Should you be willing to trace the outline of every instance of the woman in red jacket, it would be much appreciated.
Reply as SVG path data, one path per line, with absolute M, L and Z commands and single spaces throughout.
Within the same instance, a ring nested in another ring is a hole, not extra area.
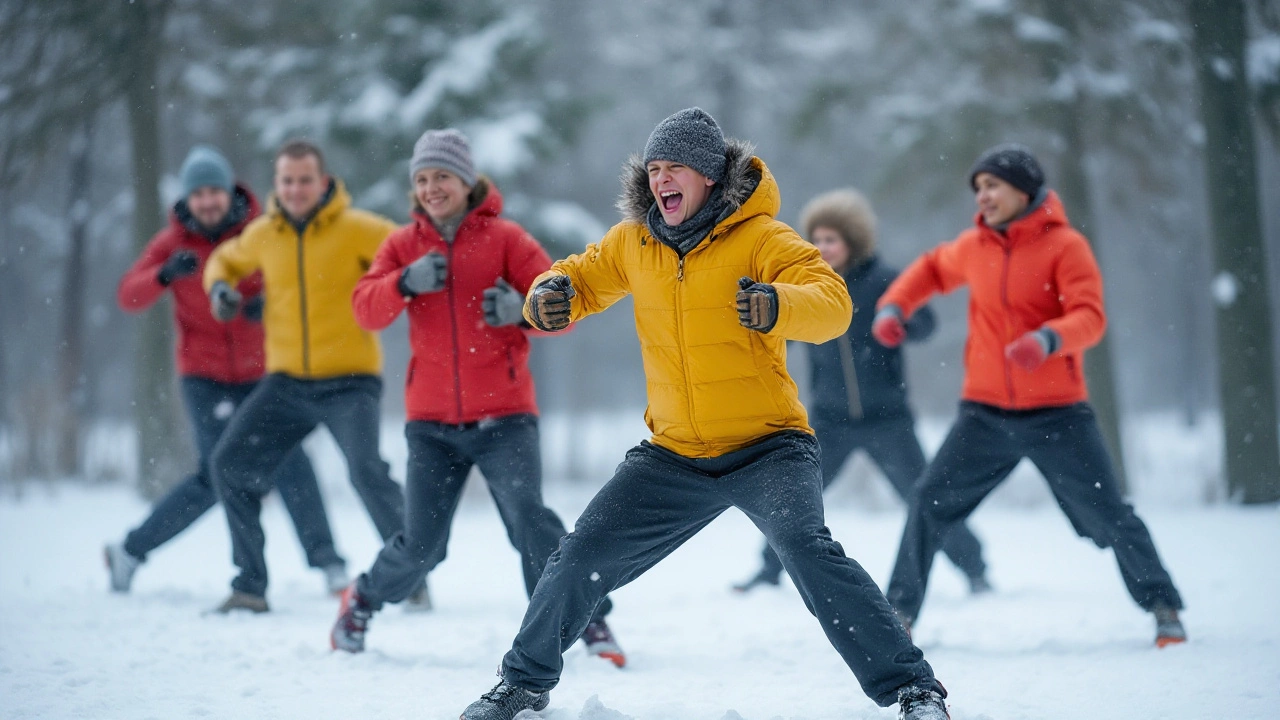
M 978 209 L 974 227 L 920 257 L 898 277 L 878 302 L 873 333 L 880 343 L 893 348 L 906 337 L 904 322 L 932 296 L 968 285 L 970 294 L 964 382 L 959 417 L 916 488 L 887 596 L 909 629 L 920 611 L 932 561 L 947 530 L 964 521 L 1026 456 L 1045 476 L 1057 501 L 1077 532 L 1102 547 L 1112 547 L 1127 589 L 1139 605 L 1156 616 L 1158 646 L 1185 641 L 1186 635 L 1177 615 L 1183 602 L 1156 550 L 1148 529 L 1121 497 L 1114 471 L 1087 397 L 1082 354 L 1101 339 L 1106 326 L 1100 273 L 1086 239 L 1069 225 L 1058 195 L 1045 186 L 1043 170 L 1027 148 L 1006 144 L 983 153 L 969 175 Z
M 400 602 L 445 557 L 450 525 L 469 471 L 474 464 L 484 475 L 513 545 L 520 554 L 527 593 L 533 593 L 546 561 L 567 531 L 558 516 L 542 502 L 540 449 L 534 386 L 528 363 L 530 328 L 522 317 L 524 296 L 535 277 L 549 269 L 552 261 L 539 243 L 514 222 L 501 218 L 502 198 L 496 187 L 473 169 L 468 141 L 459 131 L 428 131 L 416 142 L 410 168 L 413 221 L 387 238 L 352 296 L 356 320 L 371 332 L 386 328 L 403 310 L 408 312 L 412 355 L 406 377 L 408 459 L 405 531 L 388 541 L 370 570 L 348 588 L 330 640 L 334 649 L 361 652 L 369 619 L 385 602 Z M 603 619 L 611 603 L 606 598 L 584 635 L 589 651 L 622 666 L 624 659 Z

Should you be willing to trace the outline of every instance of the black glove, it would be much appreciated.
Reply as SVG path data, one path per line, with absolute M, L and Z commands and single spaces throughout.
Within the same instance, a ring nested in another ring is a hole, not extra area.
M 739 316 L 740 324 L 749 329 L 767 334 L 776 324 L 778 317 L 778 302 L 776 290 L 770 285 L 756 282 L 748 277 L 741 277 L 738 283 L 740 289 L 736 296 L 736 305 Z
M 485 322 L 492 327 L 500 327 L 518 324 L 523 321 L 524 296 L 499 276 L 495 282 L 494 286 L 483 290 L 482 306 Z
M 175 280 L 193 274 L 199 266 L 199 257 L 192 251 L 183 249 L 175 252 L 164 262 L 157 274 L 157 281 L 163 286 L 167 286 Z
M 569 277 L 564 275 L 558 275 L 547 279 L 532 289 L 527 300 L 534 326 L 540 330 L 547 332 L 554 332 L 566 328 L 570 323 L 571 300 L 576 294 Z
M 251 322 L 261 322 L 263 317 L 264 308 L 265 302 L 263 294 L 258 294 L 244 301 L 241 311 L 242 317 Z
M 215 318 L 223 322 L 228 322 L 234 319 L 242 303 L 242 297 L 240 293 L 224 281 L 216 281 L 210 291 L 211 311 Z
M 425 293 L 437 292 L 443 289 L 447 276 L 447 258 L 442 254 L 436 251 L 430 251 L 409 265 L 402 271 L 398 286 L 402 295 L 410 297 Z

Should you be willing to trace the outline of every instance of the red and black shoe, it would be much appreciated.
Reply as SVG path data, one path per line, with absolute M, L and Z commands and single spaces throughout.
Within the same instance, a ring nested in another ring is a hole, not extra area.
M 603 619 L 597 619 L 588 624 L 581 638 L 586 645 L 588 653 L 600 657 L 609 661 L 619 668 L 625 667 L 626 657 L 609 628 Z
M 1156 621 L 1156 636 L 1155 643 L 1158 648 L 1164 648 L 1168 646 L 1187 642 L 1187 633 L 1181 622 L 1176 609 L 1162 605 L 1158 605 L 1152 611 Z
M 356 585 L 353 581 L 340 595 L 341 601 L 338 617 L 331 631 L 331 649 L 354 653 L 363 652 L 365 636 L 373 611 L 369 605 L 363 601 L 356 589 Z

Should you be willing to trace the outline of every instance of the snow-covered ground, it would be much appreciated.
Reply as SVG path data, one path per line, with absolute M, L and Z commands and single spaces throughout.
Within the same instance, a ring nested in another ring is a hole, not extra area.
M 469 492 L 455 523 L 449 559 L 431 576 L 436 611 L 414 616 L 393 607 L 374 619 L 367 653 L 357 656 L 330 653 L 326 640 L 337 602 L 321 593 L 321 576 L 307 569 L 278 502 L 267 505 L 272 613 L 262 616 L 204 616 L 225 594 L 233 571 L 222 513 L 217 510 L 151 557 L 128 596 L 109 595 L 99 549 L 145 515 L 146 507 L 125 485 L 63 485 L 29 488 L 22 499 L 0 498 L 0 718 L 451 718 L 495 682 L 494 671 L 521 620 L 524 598 L 516 558 L 488 498 Z M 1190 644 L 1161 651 L 1152 647 L 1153 622 L 1129 602 L 1109 554 L 1077 538 L 1052 506 L 996 503 L 974 515 L 974 526 L 986 543 L 996 594 L 967 598 L 959 575 L 940 559 L 916 637 L 950 692 L 954 720 L 1041 718 L 1137 719 L 1280 718 L 1280 509 L 1261 508 L 1139 506 L 1187 599 Z M 754 571 L 759 538 L 744 516 L 732 510 L 654 570 L 617 593 L 612 623 L 631 660 L 622 672 L 574 647 L 546 717 L 552 720 L 689 719 L 732 720 L 893 718 L 866 699 L 790 586 L 737 597 L 727 587 Z M 836 538 L 881 581 L 887 577 L 902 521 L 897 506 L 870 512 L 836 496 L 827 516 Z M 335 533 L 353 569 L 365 568 L 379 548 L 370 524 L 348 488 L 326 485 Z M 550 487 L 548 500 L 571 522 L 589 497 L 590 488 L 560 482 Z

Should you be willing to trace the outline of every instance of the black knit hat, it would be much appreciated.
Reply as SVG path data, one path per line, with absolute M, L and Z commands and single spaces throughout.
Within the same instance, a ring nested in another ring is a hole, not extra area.
M 726 145 L 722 131 L 712 116 L 699 108 L 695 107 L 679 111 L 662 121 L 651 133 L 644 150 L 643 161 L 645 165 L 654 160 L 663 160 L 680 163 L 693 169 L 715 182 L 719 182 L 724 178 Z
M 983 153 L 974 164 L 969 175 L 969 181 L 972 189 L 977 191 L 976 178 L 979 173 L 989 173 L 1003 180 L 1034 199 L 1046 182 L 1043 169 L 1027 147 L 1016 144 L 1003 144 L 992 148 Z

